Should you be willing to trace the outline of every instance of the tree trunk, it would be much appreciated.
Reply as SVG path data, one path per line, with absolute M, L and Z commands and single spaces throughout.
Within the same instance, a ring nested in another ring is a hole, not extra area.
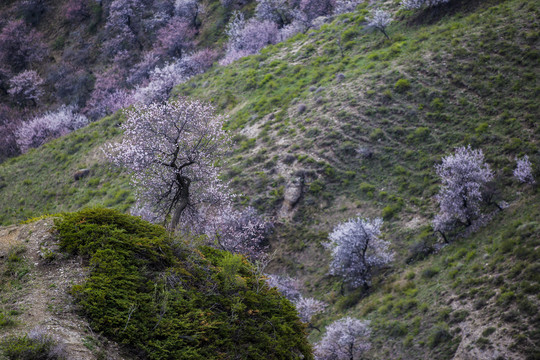
M 174 232 L 175 231 L 177 227 L 182 213 L 188 205 L 188 201 L 187 197 L 185 198 L 181 198 L 173 214 L 171 221 L 169 231 Z
M 181 176 L 182 175 L 177 174 L 178 187 L 177 194 L 174 198 L 178 199 L 171 221 L 169 229 L 172 233 L 175 231 L 178 225 L 181 215 L 187 206 L 189 199 L 189 189 L 191 181 L 189 178 Z

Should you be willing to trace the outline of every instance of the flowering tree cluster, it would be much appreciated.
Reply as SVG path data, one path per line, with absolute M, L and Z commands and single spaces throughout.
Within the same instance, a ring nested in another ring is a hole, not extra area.
M 361 2 L 360 0 L 337 0 L 336 3 L 334 11 L 335 14 L 341 14 L 351 12 L 355 10 L 356 8 Z
M 301 0 L 299 5 L 299 9 L 306 17 L 309 24 L 315 19 L 320 16 L 325 16 L 329 15 L 333 13 L 336 6 L 336 0 Z
M 29 102 L 35 106 L 36 106 L 43 93 L 42 86 L 44 82 L 37 72 L 33 70 L 26 70 L 15 76 L 9 80 L 9 88 L 8 92 L 17 104 L 23 105 Z
M 527 155 L 526 155 L 520 159 L 516 159 L 516 167 L 513 172 L 513 176 L 517 179 L 522 183 L 534 184 L 535 181 L 532 170 L 532 166 Z
M 383 33 L 387 39 L 390 39 L 386 31 L 387 26 L 392 22 L 392 18 L 388 12 L 380 9 L 376 9 L 368 18 L 368 26 L 376 29 Z
M 257 0 L 257 6 L 255 12 L 256 17 L 261 20 L 266 20 L 275 23 L 280 29 L 286 25 L 291 23 L 294 19 L 294 13 L 293 9 L 290 5 L 287 0 Z
M 311 321 L 313 316 L 324 311 L 327 305 L 327 304 L 317 299 L 303 297 L 299 289 L 299 281 L 288 276 L 270 275 L 266 275 L 266 281 L 269 287 L 274 287 L 286 298 L 294 304 L 302 321 L 307 324 L 311 325 Z
M 15 132 L 17 129 L 21 120 L 22 116 L 20 109 L 15 109 L 5 104 L 0 104 L 0 134 L 3 134 L 0 137 L 0 163 L 6 158 L 19 154 L 19 148 L 16 142 Z
M 447 3 L 451 0 L 403 0 L 401 4 L 405 8 L 410 10 L 411 9 L 418 9 L 422 7 L 432 7 Z
M 226 203 L 231 199 L 226 186 L 218 178 L 219 172 L 214 163 L 222 157 L 229 141 L 227 133 L 222 129 L 224 118 L 215 115 L 213 106 L 197 101 L 181 99 L 175 102 L 162 104 L 140 105 L 126 111 L 126 121 L 121 125 L 125 133 L 121 142 L 109 145 L 106 149 L 107 156 L 114 164 L 125 168 L 131 173 L 132 181 L 136 191 L 136 195 L 140 202 L 149 204 L 156 213 L 164 218 L 171 216 L 170 229 L 175 230 L 182 218 L 187 218 L 204 204 L 215 204 Z
M 270 288 L 271 287 L 274 287 L 286 298 L 290 301 L 293 302 L 297 301 L 301 296 L 300 289 L 299 291 L 300 286 L 298 280 L 292 278 L 288 276 L 282 276 L 271 274 L 267 276 L 266 280 Z
M 235 12 L 227 28 L 228 42 L 226 56 L 220 61 L 220 65 L 226 65 L 245 56 L 257 53 L 261 48 L 287 39 L 310 28 L 314 20 L 321 16 L 326 16 L 336 13 L 342 13 L 354 10 L 360 0 L 257 0 L 257 6 L 255 10 L 255 18 L 246 21 L 241 13 Z
M 194 29 L 198 29 L 201 25 L 200 16 L 204 14 L 206 10 L 203 4 L 198 0 L 176 0 L 174 4 L 175 15 L 176 15 L 186 20 L 190 26 Z
M 344 281 L 353 287 L 364 286 L 367 290 L 371 285 L 372 273 L 373 269 L 387 264 L 393 260 L 393 254 L 388 250 L 389 242 L 380 239 L 382 219 L 378 218 L 373 220 L 357 217 L 349 220 L 335 227 L 329 235 L 329 242 L 324 245 L 332 250 L 332 261 L 330 267 L 330 274 L 343 277 Z
M 88 17 L 90 13 L 88 4 L 86 0 L 69 0 L 64 7 L 64 17 L 70 22 L 74 22 L 81 21 Z
M 279 40 L 279 32 L 277 26 L 274 22 L 267 20 L 260 21 L 256 19 L 245 20 L 243 14 L 239 12 L 234 12 L 233 17 L 227 28 L 228 41 L 227 48 L 227 52 L 224 58 L 220 62 L 221 65 L 226 65 L 240 58 L 248 55 L 255 54 L 262 48 L 268 45 L 277 43 Z
M 0 34 L 0 63 L 13 73 L 19 72 L 25 69 L 31 64 L 41 61 L 47 53 L 47 48 L 43 40 L 42 34 L 30 28 L 21 20 L 12 20 L 4 26 Z
M 122 67 L 114 66 L 108 70 L 97 75 L 92 93 L 91 93 L 90 98 L 87 102 L 83 112 L 92 119 L 98 119 L 118 109 L 115 104 L 119 106 L 127 105 L 126 100 L 120 98 L 123 97 L 121 90 L 124 84 L 125 74 Z
M 455 154 L 443 158 L 442 163 L 436 166 L 437 175 L 441 178 L 443 185 L 439 192 L 435 198 L 439 205 L 440 210 L 433 220 L 433 229 L 438 232 L 446 239 L 445 233 L 453 229 L 456 225 L 461 224 L 465 226 L 470 226 L 474 220 L 480 216 L 481 205 L 483 200 L 483 191 L 488 183 L 492 180 L 493 174 L 488 164 L 484 163 L 484 156 L 482 150 L 473 150 L 470 146 L 457 148 Z
M 191 25 L 191 24 L 180 18 L 173 18 L 166 26 L 159 30 L 158 37 L 160 44 L 158 52 L 171 57 L 182 58 L 185 52 L 193 46 L 193 39 L 195 35 L 195 30 Z
M 148 77 L 152 70 L 161 65 L 162 59 L 161 55 L 158 51 L 152 50 L 147 52 L 142 56 L 142 60 L 136 64 L 130 69 L 129 74 L 127 78 L 127 83 L 132 86 L 140 84 L 144 82 Z
M 316 359 L 321 360 L 348 360 L 359 359 L 372 347 L 368 339 L 371 333 L 369 326 L 369 321 L 364 321 L 357 319 L 347 317 L 336 321 L 329 325 L 326 329 L 326 333 L 319 343 L 315 344 L 315 351 Z
M 64 106 L 54 112 L 49 112 L 22 124 L 15 132 L 17 144 L 22 152 L 26 152 L 31 148 L 37 147 L 52 139 L 65 135 L 70 132 L 85 126 L 88 124 L 88 120 L 83 116 L 75 112 L 75 108 Z
M 130 50 L 134 48 L 138 41 L 136 31 L 134 26 L 138 11 L 143 5 L 140 0 L 113 0 L 109 7 L 109 12 L 105 28 L 107 35 L 107 40 L 104 44 L 104 48 L 108 57 L 114 56 L 118 52 L 124 50 Z

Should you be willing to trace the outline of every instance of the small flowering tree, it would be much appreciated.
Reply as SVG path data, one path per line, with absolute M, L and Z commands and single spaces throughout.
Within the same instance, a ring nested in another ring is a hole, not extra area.
M 106 25 L 105 23 L 106 40 L 103 45 L 103 47 L 110 58 L 120 51 L 133 49 L 138 42 L 137 34 L 135 30 L 135 25 L 137 16 L 140 12 L 140 9 L 144 7 L 144 3 L 139 0 L 114 0 L 110 3 L 109 10 Z
M 426 7 L 433 7 L 438 6 L 442 4 L 448 3 L 450 0 L 403 0 L 401 4 L 405 8 L 410 10 L 413 9 L 418 9 L 425 6 Z
M 516 167 L 513 172 L 514 177 L 522 183 L 534 184 L 535 180 L 532 171 L 532 166 L 527 155 L 526 155 L 520 159 L 516 158 Z
M 433 220 L 433 227 L 435 231 L 440 233 L 447 242 L 445 232 L 452 230 L 459 224 L 466 226 L 470 226 L 474 220 L 478 218 L 481 214 L 480 210 L 483 199 L 483 191 L 488 183 L 492 180 L 493 174 L 488 164 L 484 163 L 484 156 L 482 150 L 472 150 L 469 144 L 468 148 L 462 147 L 457 148 L 455 154 L 443 158 L 442 163 L 436 166 L 437 175 L 441 178 L 443 185 L 439 192 L 435 198 L 439 205 L 440 210 Z
M 66 19 L 70 22 L 82 21 L 90 15 L 89 7 L 86 0 L 69 0 L 64 7 L 64 15 Z
M 12 78 L 9 82 L 10 86 L 8 92 L 18 104 L 22 105 L 28 102 L 32 103 L 35 107 L 43 94 L 42 86 L 44 82 L 37 72 L 33 70 L 26 70 Z
M 303 322 L 311 325 L 312 317 L 315 315 L 324 311 L 327 305 L 327 304 L 322 301 L 311 298 L 306 298 L 301 296 L 294 304 L 295 304 L 297 310 L 301 320 Z
M 212 204 L 216 205 L 229 202 L 230 197 L 227 187 L 218 178 L 219 172 L 215 164 L 223 155 L 229 141 L 229 135 L 222 129 L 224 118 L 216 115 L 213 106 L 197 101 L 182 99 L 175 102 L 162 104 L 140 105 L 126 111 L 126 119 L 122 126 L 124 136 L 121 142 L 108 145 L 105 150 L 108 157 L 115 165 L 126 168 L 131 174 L 132 182 L 135 187 L 136 195 L 140 202 L 149 204 L 154 211 L 164 219 L 171 215 L 170 230 L 175 231 L 182 217 L 187 222 L 196 209 L 205 204 Z
M 334 13 L 337 14 L 341 14 L 351 12 L 353 12 L 359 4 L 360 4 L 361 0 L 336 0 L 336 3 Z
M 368 339 L 371 333 L 369 326 L 369 321 L 364 321 L 357 319 L 347 317 L 336 321 L 329 325 L 326 329 L 326 333 L 319 343 L 315 345 L 315 351 L 316 359 L 321 360 L 350 360 L 359 359 L 372 347 Z
M 386 31 L 387 26 L 393 21 L 389 13 L 380 9 L 378 9 L 368 17 L 368 26 L 376 29 L 383 33 L 387 39 L 390 39 Z
M 340 276 L 350 285 L 355 288 L 361 286 L 367 289 L 371 286 L 372 273 L 373 269 L 387 264 L 393 260 L 393 254 L 388 250 L 389 242 L 380 239 L 382 219 L 378 218 L 372 220 L 359 217 L 349 220 L 335 227 L 329 235 L 329 242 L 323 245 L 332 250 L 332 261 L 330 265 L 330 274 Z

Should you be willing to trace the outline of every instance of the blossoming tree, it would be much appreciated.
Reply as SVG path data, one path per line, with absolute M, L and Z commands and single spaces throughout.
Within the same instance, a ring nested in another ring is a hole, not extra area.
M 171 217 L 170 230 L 175 231 L 182 217 L 187 223 L 194 220 L 189 218 L 197 215 L 197 209 L 203 204 L 214 204 L 229 203 L 230 195 L 227 186 L 217 178 L 219 173 L 216 162 L 221 159 L 229 142 L 229 136 L 223 129 L 224 118 L 216 115 L 213 106 L 202 102 L 183 99 L 174 102 L 161 104 L 140 105 L 126 111 L 126 119 L 122 126 L 124 137 L 119 143 L 111 144 L 105 149 L 108 158 L 116 165 L 126 168 L 131 174 L 137 197 L 140 202 L 147 203 L 164 219 Z

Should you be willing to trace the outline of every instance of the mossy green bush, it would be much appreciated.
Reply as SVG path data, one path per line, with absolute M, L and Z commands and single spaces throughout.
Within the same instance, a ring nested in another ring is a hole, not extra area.
M 269 289 L 255 273 L 251 265 L 245 258 L 208 247 L 191 248 L 180 240 L 173 240 L 163 227 L 148 223 L 138 218 L 107 209 L 90 209 L 64 215 L 54 223 L 59 234 L 61 248 L 70 253 L 80 255 L 87 259 L 91 272 L 84 283 L 73 287 L 72 292 L 88 318 L 93 329 L 120 343 L 128 345 L 134 352 L 143 353 L 148 359 L 213 359 L 217 358 L 268 359 L 312 359 L 310 346 L 306 339 L 305 327 L 300 321 L 293 305 L 274 289 Z

